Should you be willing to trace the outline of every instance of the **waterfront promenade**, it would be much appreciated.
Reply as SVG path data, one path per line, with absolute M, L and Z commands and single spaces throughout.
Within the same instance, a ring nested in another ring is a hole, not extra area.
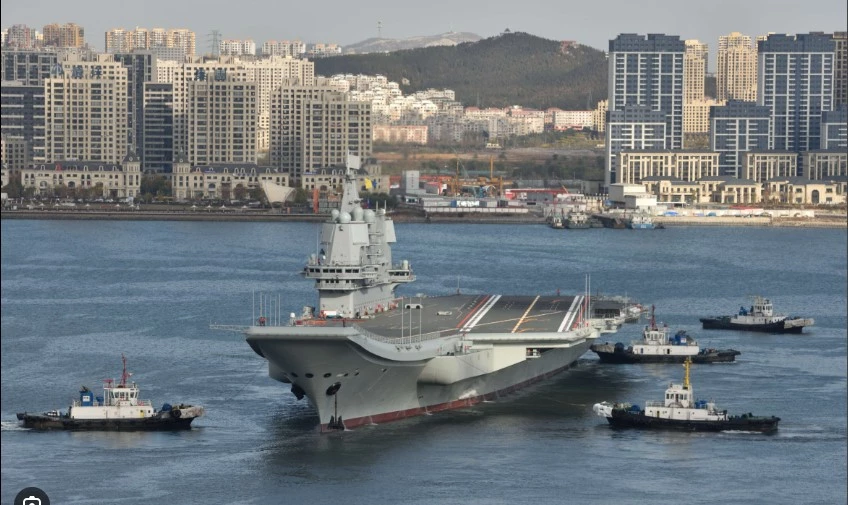
M 145 221 L 231 221 L 266 222 L 320 222 L 326 220 L 327 215 L 280 213 L 278 209 L 268 210 L 222 209 L 180 210 L 125 209 L 121 210 L 111 209 L 45 208 L 35 209 L 1 210 L 0 219 L 76 220 L 122 220 Z M 782 217 L 682 216 L 655 216 L 653 222 L 667 226 L 732 226 L 848 228 L 848 216 L 844 213 L 823 213 L 812 217 Z M 429 220 L 424 216 L 407 212 L 392 213 L 392 219 L 398 222 L 461 223 L 496 224 L 545 224 L 545 219 L 539 215 L 526 214 L 518 216 L 489 216 L 470 213 L 449 217 L 431 216 Z

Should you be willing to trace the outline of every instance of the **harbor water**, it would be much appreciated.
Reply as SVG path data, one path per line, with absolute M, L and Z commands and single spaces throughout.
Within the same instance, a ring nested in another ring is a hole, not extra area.
M 627 295 L 656 308 L 657 319 L 675 329 L 685 329 L 705 347 L 733 348 L 742 352 L 735 363 L 693 366 L 692 379 L 696 398 L 711 399 L 732 414 L 776 415 L 782 419 L 777 434 L 652 432 L 612 429 L 591 411 L 595 402 L 660 400 L 669 381 L 682 381 L 681 365 L 603 365 L 589 352 L 572 369 L 519 392 L 468 408 L 338 433 L 320 435 L 313 410 L 268 376 L 266 366 L 237 333 L 211 330 L 210 323 L 246 325 L 255 317 L 260 292 L 282 320 L 317 301 L 313 284 L 299 275 L 309 254 L 316 252 L 318 224 L 302 223 L 60 221 L 3 220 L 2 225 L 2 433 L 2 503 L 11 503 L 20 489 L 41 487 L 55 504 L 147 504 L 151 503 L 244 504 L 291 503 L 318 504 L 598 504 L 621 503 L 846 504 L 846 376 L 847 318 L 846 229 L 676 227 L 663 230 L 556 230 L 540 225 L 398 224 L 394 260 L 409 259 L 419 280 L 398 290 L 402 295 L 466 293 L 525 294 L 579 294 L 589 273 L 593 293 Z M 103 379 L 120 377 L 122 352 L 144 398 L 157 406 L 182 402 L 204 405 L 206 412 L 191 431 L 171 433 L 35 432 L 18 427 L 15 412 L 66 409 L 82 384 L 98 391 Z M 701 330 L 698 317 L 732 313 L 759 294 L 771 298 L 777 312 L 816 319 L 800 336 Z M 644 321 L 601 339 L 625 342 L 638 338 Z

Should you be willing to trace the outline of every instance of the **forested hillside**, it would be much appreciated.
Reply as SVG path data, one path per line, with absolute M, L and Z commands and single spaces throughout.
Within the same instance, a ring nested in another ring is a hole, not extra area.
M 398 83 L 408 80 L 409 85 L 401 85 L 404 94 L 431 88 L 448 88 L 455 91 L 457 100 L 467 106 L 500 107 L 515 105 L 541 109 L 555 107 L 571 110 L 593 108 L 598 100 L 606 98 L 607 61 L 603 52 L 589 47 L 545 39 L 524 33 L 506 33 L 495 37 L 451 47 L 434 47 L 379 54 L 352 55 L 324 58 L 315 60 L 315 74 L 327 76 L 340 73 L 367 74 L 381 74 Z

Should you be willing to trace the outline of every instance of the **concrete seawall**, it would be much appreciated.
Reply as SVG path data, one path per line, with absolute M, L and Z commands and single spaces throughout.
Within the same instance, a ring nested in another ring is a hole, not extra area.
M 666 226 L 723 226 L 796 227 L 843 228 L 848 227 L 848 218 L 781 218 L 759 217 L 735 217 L 669 216 L 654 217 L 654 223 Z
M 303 214 L 284 214 L 264 212 L 214 212 L 198 211 L 194 212 L 168 211 L 130 211 L 52 210 L 3 210 L 0 214 L 0 218 L 5 219 L 76 220 L 125 220 L 148 221 L 212 221 L 273 222 L 321 222 L 327 219 L 327 215 Z M 677 226 L 728 226 L 844 228 L 848 228 L 848 217 L 831 215 L 826 217 L 807 218 L 731 217 L 659 216 L 654 218 L 654 223 L 668 227 Z M 407 213 L 396 213 L 390 215 L 395 222 L 408 222 L 441 224 L 446 223 L 499 224 L 546 224 L 542 217 L 527 214 L 520 216 L 486 216 L 470 213 L 463 216 L 433 216 L 428 220 L 423 216 Z

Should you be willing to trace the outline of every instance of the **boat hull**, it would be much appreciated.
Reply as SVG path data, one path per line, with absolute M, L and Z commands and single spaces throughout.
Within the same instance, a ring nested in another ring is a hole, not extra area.
M 692 362 L 701 364 L 714 363 L 734 362 L 737 356 L 741 354 L 740 352 L 732 349 L 727 349 L 708 351 L 693 355 L 653 355 L 637 354 L 630 352 L 614 352 L 604 351 L 597 349 L 592 349 L 598 356 L 602 363 L 617 364 L 652 363 L 683 363 L 687 357 L 691 357 Z
M 191 423 L 197 417 L 175 417 L 168 414 L 136 419 L 76 419 L 60 416 L 53 416 L 42 414 L 30 414 L 25 412 L 17 414 L 18 421 L 22 421 L 23 427 L 38 430 L 100 431 L 168 431 L 187 430 L 191 428 Z
M 732 322 L 729 317 L 718 317 L 714 318 L 701 318 L 702 328 L 708 330 L 733 330 L 772 333 L 801 334 L 804 326 L 787 326 L 785 320 L 778 321 L 770 323 L 754 324 L 741 324 Z
M 537 357 L 523 359 L 512 365 L 490 372 L 456 380 L 428 375 L 430 359 L 391 360 L 374 354 L 351 338 L 342 337 L 312 338 L 276 338 L 249 336 L 248 341 L 253 348 L 268 360 L 270 376 L 282 382 L 292 382 L 292 390 L 305 396 L 318 413 L 321 431 L 338 430 L 337 418 L 342 417 L 344 428 L 383 423 L 446 410 L 466 407 L 507 394 L 552 376 L 568 368 L 587 351 L 596 334 L 591 338 L 581 339 L 568 346 L 546 350 Z M 493 350 L 482 350 L 459 356 L 441 356 L 432 359 L 461 359 L 471 368 L 484 366 Z M 445 342 L 444 347 L 453 346 L 452 342 Z M 337 383 L 334 394 L 329 394 Z
M 777 431 L 780 418 L 776 417 L 734 416 L 726 420 L 716 421 L 699 421 L 677 420 L 646 416 L 642 413 L 634 413 L 620 409 L 614 409 L 611 416 L 606 418 L 610 425 L 617 428 L 632 428 L 689 431 L 707 431 L 711 432 L 726 431 L 748 431 L 770 433 Z

